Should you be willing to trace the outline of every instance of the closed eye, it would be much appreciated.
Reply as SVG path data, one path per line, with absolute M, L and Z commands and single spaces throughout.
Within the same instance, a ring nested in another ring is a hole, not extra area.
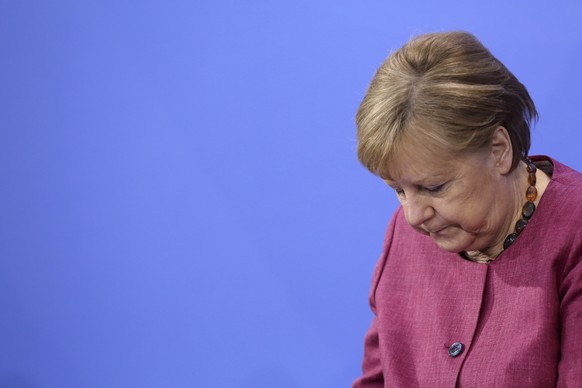
M 426 187 L 424 187 L 424 190 L 431 193 L 436 193 L 440 192 L 444 188 L 445 184 L 441 184 L 441 185 Z

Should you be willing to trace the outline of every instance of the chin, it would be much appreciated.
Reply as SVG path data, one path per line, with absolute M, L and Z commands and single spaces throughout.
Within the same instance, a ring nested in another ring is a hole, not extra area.
M 471 243 L 474 241 L 468 241 L 464 239 L 443 239 L 433 238 L 433 240 L 437 245 L 440 248 L 446 251 L 453 253 L 457 253 L 465 251 L 471 250 Z
M 454 253 L 459 253 L 465 251 L 466 249 L 458 247 L 457 245 L 451 244 L 443 244 L 437 243 L 437 246 L 442 249 L 449 252 Z
M 443 230 L 441 233 L 431 234 L 432 240 L 442 249 L 449 252 L 456 253 L 473 250 L 477 242 L 478 235 L 466 231 L 460 228 L 454 228 L 450 227 Z

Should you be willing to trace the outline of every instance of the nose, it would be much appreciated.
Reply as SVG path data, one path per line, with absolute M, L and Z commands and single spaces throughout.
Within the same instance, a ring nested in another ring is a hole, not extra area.
M 407 222 L 413 227 L 418 229 L 422 229 L 422 225 L 426 223 L 430 219 L 434 216 L 435 212 L 433 208 L 429 198 L 421 195 L 408 195 L 406 201 L 403 205 Z

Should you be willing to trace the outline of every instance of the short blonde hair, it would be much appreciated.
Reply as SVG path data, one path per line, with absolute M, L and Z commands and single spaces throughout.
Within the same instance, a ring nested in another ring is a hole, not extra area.
M 389 165 L 404 138 L 410 136 L 428 146 L 436 146 L 450 154 L 483 149 L 489 145 L 493 131 L 500 125 L 506 128 L 511 139 L 513 151 L 513 168 L 528 154 L 530 146 L 530 124 L 538 118 L 536 108 L 525 86 L 471 34 L 466 32 L 428 33 L 414 38 L 389 56 L 377 71 L 359 108 L 356 117 L 359 159 L 370 171 L 382 177 L 389 177 Z

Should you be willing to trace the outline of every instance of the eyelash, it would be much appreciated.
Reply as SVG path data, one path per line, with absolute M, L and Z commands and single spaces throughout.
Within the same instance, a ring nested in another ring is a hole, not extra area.
M 431 187 L 423 187 L 422 189 L 430 193 L 439 193 L 444 188 L 445 184 L 442 184 L 437 186 Z M 398 196 L 405 195 L 405 193 L 403 189 L 395 188 L 395 191 Z
M 423 188 L 428 192 L 433 193 L 437 193 L 441 191 L 444 187 L 446 185 L 442 184 L 437 186 L 428 188 Z

